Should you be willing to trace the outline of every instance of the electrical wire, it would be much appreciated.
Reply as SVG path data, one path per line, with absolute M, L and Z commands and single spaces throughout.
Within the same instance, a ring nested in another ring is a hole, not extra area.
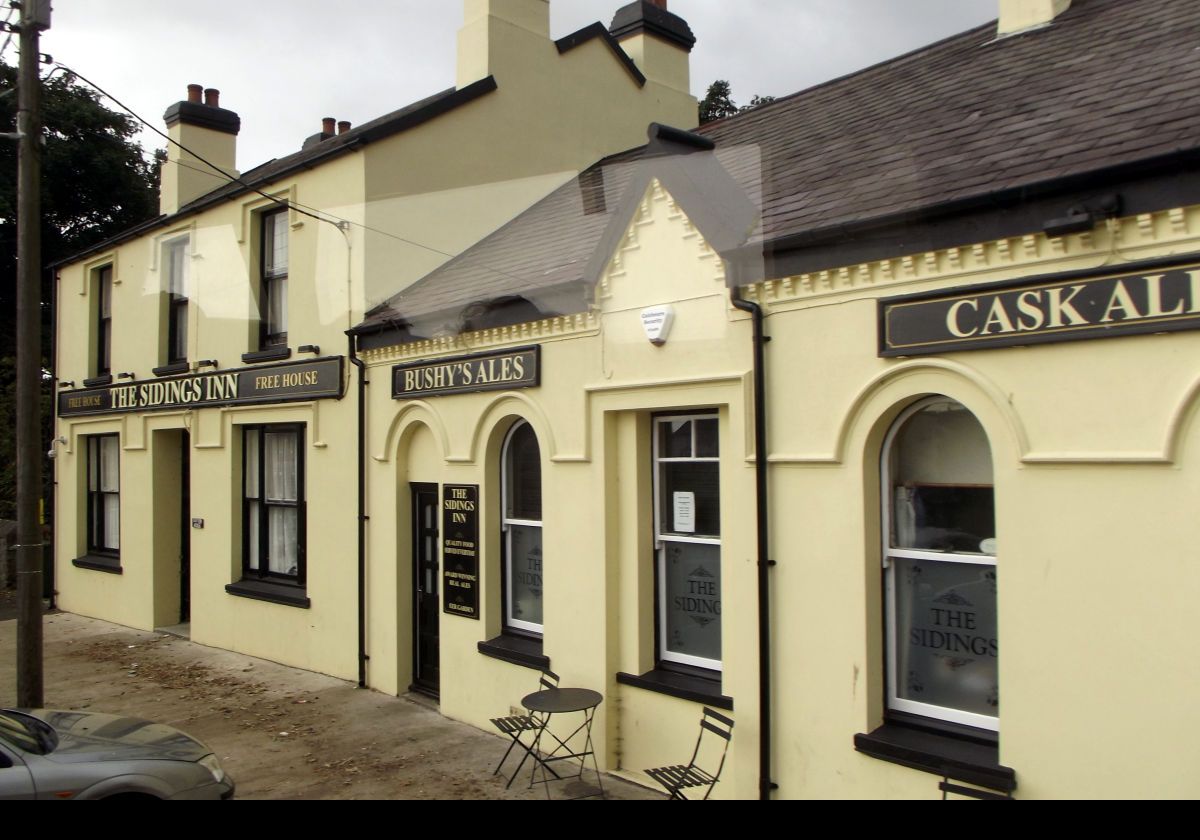
M 229 181 L 272 201 L 278 206 L 290 208 L 301 214 L 335 226 L 341 229 L 345 226 L 353 226 L 447 258 L 455 258 L 457 255 L 411 239 L 305 205 L 290 199 L 282 199 L 266 192 L 223 169 L 180 143 L 142 117 L 110 93 L 86 77 L 60 62 L 55 62 L 55 67 L 82 81 L 111 101 L 141 124 Z M 481 266 L 492 273 L 523 283 L 527 279 L 487 266 Z M 180 161 L 176 163 L 197 171 L 205 171 Z

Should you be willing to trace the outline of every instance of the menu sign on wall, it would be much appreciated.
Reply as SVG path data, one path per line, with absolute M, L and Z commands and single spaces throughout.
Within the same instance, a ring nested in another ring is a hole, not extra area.
M 405 399 L 496 390 L 506 390 L 536 387 L 540 384 L 540 346 L 442 359 L 437 361 L 402 365 L 393 368 L 393 399 Z
M 444 485 L 442 502 L 443 514 L 443 612 L 478 620 L 479 615 L 478 577 L 479 561 L 479 516 L 478 505 L 479 489 L 477 485 Z
M 301 400 L 342 398 L 343 362 L 341 357 L 322 359 L 143 381 L 65 392 L 58 395 L 58 416 L 65 417 L 132 412 L 142 412 L 256 403 L 277 403 Z
M 1059 275 L 1017 285 L 1007 285 L 885 299 L 880 301 L 880 356 L 919 355 L 1030 344 L 1200 329 L 1200 264 L 1178 265 L 1145 264 L 1143 270 L 1132 274 L 1127 268 L 1098 277 L 1096 272 Z

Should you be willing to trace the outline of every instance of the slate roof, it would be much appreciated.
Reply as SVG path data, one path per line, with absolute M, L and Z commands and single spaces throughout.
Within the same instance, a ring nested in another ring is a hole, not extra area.
M 850 232 L 904 218 L 910 227 L 951 208 L 981 207 L 997 217 L 1012 203 L 1029 201 L 1055 184 L 1088 184 L 1094 174 L 1184 153 L 1191 155 L 1189 168 L 1172 170 L 1192 195 L 1200 189 L 1195 163 L 1200 147 L 1200 4 L 1194 0 L 1077 0 L 1048 27 L 997 40 L 995 22 L 697 130 L 721 149 L 746 148 L 761 160 L 762 226 L 747 242 L 759 252 L 824 237 L 855 238 Z M 562 288 L 574 284 L 575 312 L 587 307 L 585 270 L 615 208 L 631 167 L 645 152 L 639 148 L 602 161 L 492 235 L 369 313 L 359 331 L 367 333 L 403 322 L 411 327 L 395 340 L 425 336 L 440 311 L 443 330 L 453 330 L 453 310 L 505 295 L 522 295 L 545 315 L 564 314 Z M 876 243 L 883 256 L 918 251 L 911 236 L 902 233 Z M 585 213 L 583 195 L 602 177 L 606 213 Z M 967 242 L 984 240 L 989 229 L 976 226 Z M 755 173 L 732 172 L 749 188 Z M 538 297 L 553 298 L 559 309 L 539 306 Z M 1029 218 L 1009 218 L 1008 225 L 1030 225 Z

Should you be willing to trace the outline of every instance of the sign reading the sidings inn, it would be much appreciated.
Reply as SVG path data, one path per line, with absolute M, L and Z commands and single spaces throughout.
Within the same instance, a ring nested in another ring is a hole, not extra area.
M 478 576 L 479 564 L 479 513 L 478 508 L 479 488 L 475 485 L 444 485 L 442 498 L 443 518 L 443 612 L 477 620 L 479 616 Z
M 64 417 L 144 411 L 155 411 L 243 404 L 272 403 L 342 398 L 343 362 L 341 356 L 315 360 L 144 381 L 65 392 L 58 395 L 58 416 Z
M 540 346 L 533 346 L 497 352 L 490 352 L 393 367 L 393 399 L 405 399 L 496 390 L 506 390 L 537 387 L 540 383 Z
M 1181 265 L 1145 262 L 1136 274 L 1127 268 L 1098 277 L 1095 271 L 1060 275 L 1012 284 L 884 299 L 879 302 L 881 357 L 920 355 L 1021 345 L 1200 329 L 1200 263 Z

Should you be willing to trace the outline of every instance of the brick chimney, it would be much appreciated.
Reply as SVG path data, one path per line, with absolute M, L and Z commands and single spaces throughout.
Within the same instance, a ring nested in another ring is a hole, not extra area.
M 668 11 L 667 0 L 638 0 L 623 7 L 617 11 L 610 27 L 611 33 L 649 81 L 680 92 L 690 93 L 690 52 L 697 41 L 689 26 L 682 18 Z
M 1069 8 L 1071 0 L 999 0 L 998 38 L 1049 25 L 1055 18 Z
M 458 35 L 457 87 L 461 88 L 490 75 L 501 76 L 507 66 L 522 66 L 528 53 L 537 51 L 541 42 L 549 42 L 549 0 L 464 0 L 464 24 Z
M 239 175 L 236 169 L 236 137 L 240 130 L 240 119 L 237 114 L 219 106 L 220 92 L 215 89 L 203 89 L 201 85 L 188 85 L 188 99 L 172 104 L 163 115 L 172 142 L 168 147 L 167 159 L 163 166 L 160 187 L 160 212 L 167 215 L 175 214 L 183 206 L 229 182 L 229 178 L 219 174 L 195 157 L 200 156 L 234 177 Z

